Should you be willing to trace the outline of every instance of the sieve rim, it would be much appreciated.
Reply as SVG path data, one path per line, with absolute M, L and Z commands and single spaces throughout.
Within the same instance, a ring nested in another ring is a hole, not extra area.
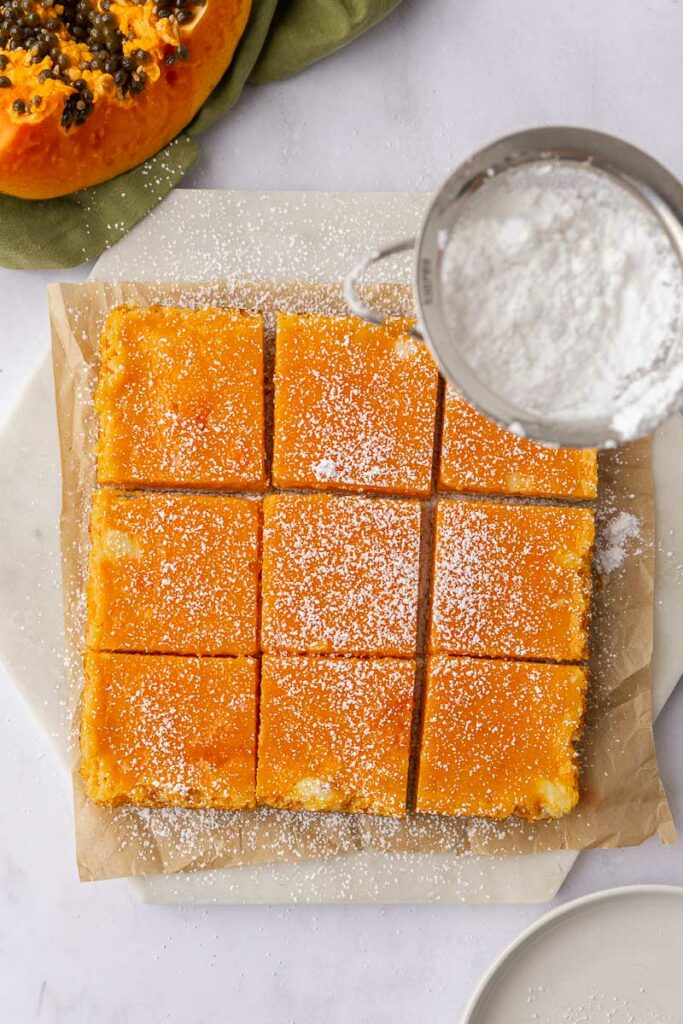
M 517 132 L 504 137 L 478 151 L 455 170 L 433 198 L 426 212 L 416 244 L 413 268 L 413 287 L 419 320 L 428 345 L 443 375 L 483 414 L 506 429 L 547 445 L 580 448 L 610 448 L 649 434 L 678 408 L 683 398 L 681 393 L 646 422 L 640 422 L 638 430 L 628 434 L 616 430 L 609 416 L 586 417 L 568 421 L 532 414 L 502 397 L 483 382 L 463 356 L 446 322 L 442 291 L 441 265 L 444 251 L 443 236 L 454 205 L 496 175 L 526 164 L 552 161 L 589 165 L 626 188 L 657 218 L 677 258 L 683 275 L 683 185 L 655 159 L 631 144 L 605 133 L 574 127 L 553 126 Z

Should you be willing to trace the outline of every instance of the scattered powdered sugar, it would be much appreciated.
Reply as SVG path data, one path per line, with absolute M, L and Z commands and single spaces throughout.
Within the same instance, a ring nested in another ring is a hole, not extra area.
M 442 280 L 446 318 L 465 358 L 486 386 L 530 415 L 561 423 L 601 420 L 624 439 L 648 432 L 683 393 L 683 276 L 679 261 L 657 218 L 633 192 L 589 165 L 569 165 L 545 161 L 499 173 L 462 201 L 444 253 Z
M 599 529 L 596 543 L 595 556 L 595 563 L 598 573 L 609 574 L 622 566 L 626 559 L 630 545 L 629 541 L 640 538 L 640 521 L 633 513 L 621 511 L 602 523 Z
M 485 903 L 497 902 L 490 893 L 491 863 L 503 865 L 505 859 L 475 855 L 463 850 L 457 856 L 424 854 L 410 851 L 382 851 L 381 861 L 375 856 L 334 856 L 297 863 L 295 872 L 290 862 L 268 864 L 265 885 L 287 896 L 286 902 L 293 904 L 326 904 L 332 898 L 334 902 L 368 902 L 391 903 L 397 900 L 406 901 L 406 892 L 414 893 L 414 902 Z M 229 902 L 243 902 L 244 882 L 234 873 L 211 869 L 192 873 L 192 891 L 188 898 L 186 874 L 171 876 L 149 875 L 145 881 L 146 892 L 154 898 L 171 896 L 175 902 L 192 902 L 209 905 L 226 901 L 226 893 L 230 894 Z M 336 819 L 344 819 L 343 815 L 317 815 Z
M 335 479 L 338 475 L 338 471 L 335 463 L 330 458 L 323 458 L 313 467 L 314 475 L 319 482 L 328 482 Z
M 527 1003 L 530 1008 L 530 1021 L 546 1024 L 588 1024 L 602 1020 L 607 1024 L 677 1024 L 677 1020 L 668 1013 L 663 1014 L 654 1006 L 651 994 L 641 985 L 636 991 L 633 984 L 622 981 L 622 992 L 618 995 L 608 991 L 597 990 L 590 984 L 580 1000 L 562 1006 L 553 995 L 553 987 L 548 985 L 548 993 L 543 985 L 528 989 Z M 538 1003 L 538 1011 L 532 1008 Z

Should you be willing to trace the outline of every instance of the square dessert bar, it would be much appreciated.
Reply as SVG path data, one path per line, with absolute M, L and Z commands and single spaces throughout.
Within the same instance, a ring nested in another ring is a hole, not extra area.
M 451 386 L 447 386 L 444 407 L 444 419 L 439 476 L 440 490 L 452 491 L 541 496 L 582 499 L 593 499 L 597 493 L 597 452 L 593 449 L 553 448 L 520 438 L 496 425 L 478 412 Z
M 266 496 L 264 507 L 261 637 L 264 652 L 413 656 L 416 648 L 420 536 L 420 511 L 419 502 L 326 495 L 277 495 Z
M 417 810 L 430 813 L 501 818 L 514 814 L 530 819 L 557 818 L 571 811 L 578 801 L 578 768 L 573 743 L 579 737 L 584 717 L 587 677 L 585 669 L 575 666 L 463 658 L 435 657 L 429 659 L 418 782 Z
M 446 386 L 444 418 L 438 487 L 444 491 L 453 491 L 584 499 L 594 498 L 597 493 L 597 452 L 592 449 L 552 448 L 520 438 L 496 425 L 478 412 L 451 386 Z
M 190 808 L 212 807 L 226 809 L 249 808 L 255 804 L 256 721 L 257 665 L 251 658 L 204 658 L 86 652 L 85 659 L 85 685 L 82 697 L 81 733 L 81 771 L 89 798 L 99 803 L 116 804 L 127 802 L 144 806 L 173 805 Z
M 257 803 L 274 807 L 315 811 L 353 811 L 398 816 L 405 814 L 415 667 L 415 661 L 399 659 L 363 659 L 265 655 L 262 668 L 257 784 Z
M 357 490 L 423 497 L 431 488 L 438 373 L 427 347 L 408 333 L 412 321 L 396 318 L 379 327 L 354 317 L 277 314 L 273 481 L 278 487 Z
M 87 603 L 87 646 L 92 649 L 181 654 L 257 654 L 258 578 L 261 503 L 247 498 L 205 495 L 140 492 L 129 494 L 105 489 L 94 494 L 90 530 L 91 541 Z
M 254 490 L 263 490 L 265 483 L 263 352 L 263 329 L 261 317 L 232 309 L 208 308 L 197 310 L 157 306 L 146 308 L 120 306 L 111 311 L 100 339 L 101 367 L 94 401 L 100 424 L 97 457 L 99 482 L 129 487 L 147 485 Z
M 591 589 L 591 554 L 594 536 L 594 516 L 589 509 L 471 501 L 441 500 L 437 507 L 433 566 L 430 653 L 575 661 L 588 657 L 588 625 Z

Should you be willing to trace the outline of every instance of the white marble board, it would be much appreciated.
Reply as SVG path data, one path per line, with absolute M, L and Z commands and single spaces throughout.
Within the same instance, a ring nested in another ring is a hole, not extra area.
M 417 193 L 300 193 L 196 191 L 176 190 L 165 203 L 97 262 L 90 279 L 209 280 L 220 278 L 338 280 L 359 255 L 379 244 L 415 234 L 428 197 Z M 0 658 L 67 764 L 67 722 L 62 664 L 61 593 L 58 562 L 59 462 L 50 361 L 47 353 L 0 436 L 0 617 Z M 406 902 L 543 902 L 556 895 L 577 854 L 561 851 L 549 854 L 501 859 L 427 855 L 400 855 L 369 852 L 307 864 L 266 865 L 175 876 L 149 877 L 132 882 L 144 900 L 169 903 Z M 675 418 L 655 438 L 658 548 L 653 686 L 656 711 L 660 710 L 675 686 L 683 666 L 681 563 L 683 559 L 683 476 L 678 469 L 683 442 L 683 420 Z M 410 266 L 408 259 L 385 266 L 386 280 L 409 280 Z

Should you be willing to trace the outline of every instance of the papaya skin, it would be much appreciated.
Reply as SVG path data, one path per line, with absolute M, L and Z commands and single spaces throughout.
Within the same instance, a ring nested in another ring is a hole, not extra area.
M 17 117 L 11 106 L 17 91 L 7 88 L 0 94 L 0 192 L 25 199 L 36 200 L 58 197 L 95 185 L 118 175 L 145 161 L 169 143 L 191 120 L 229 66 L 249 16 L 252 0 L 207 0 L 192 23 L 180 29 L 180 40 L 188 46 L 189 58 L 168 66 L 163 59 L 158 64 L 158 78 L 148 81 L 143 91 L 136 95 L 121 96 L 114 87 L 112 78 L 100 72 L 101 82 L 92 113 L 84 123 L 65 129 L 61 124 L 62 100 L 41 117 Z M 35 65 L 25 73 L 35 73 L 36 81 L 41 65 Z

